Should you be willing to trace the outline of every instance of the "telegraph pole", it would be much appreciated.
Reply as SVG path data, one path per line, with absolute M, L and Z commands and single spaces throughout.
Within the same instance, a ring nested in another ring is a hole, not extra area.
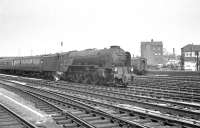
M 195 51 L 196 57 L 197 55 L 196 60 L 196 68 L 198 72 L 199 70 L 199 52 L 197 51 Z
M 183 50 L 185 49 L 181 48 L 181 55 L 180 59 L 181 63 L 180 62 L 181 66 L 181 70 L 184 70 L 184 55 L 185 57 L 184 52 Z

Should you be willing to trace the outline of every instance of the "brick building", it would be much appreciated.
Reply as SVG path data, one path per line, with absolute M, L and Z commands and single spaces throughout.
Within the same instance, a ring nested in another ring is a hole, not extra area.
M 141 42 L 141 57 L 146 58 L 147 60 L 147 64 L 150 65 L 155 65 L 162 64 L 164 63 L 163 52 L 163 45 L 162 41 L 153 41 L 153 39 L 149 42 Z
M 182 48 L 181 49 L 181 68 L 184 70 L 186 70 L 199 71 L 200 68 L 199 63 L 200 63 L 199 61 L 200 49 L 200 45 L 197 45 L 189 44 L 187 45 Z

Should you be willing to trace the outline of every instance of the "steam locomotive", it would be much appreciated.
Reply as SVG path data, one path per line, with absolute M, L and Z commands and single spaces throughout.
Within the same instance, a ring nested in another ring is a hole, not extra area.
M 133 68 L 131 65 L 131 57 L 130 53 L 125 51 L 118 46 L 112 46 L 108 49 L 90 49 L 79 51 L 73 51 L 61 53 L 45 55 L 36 56 L 20 57 L 13 57 L 0 59 L 0 71 L 6 73 L 26 76 L 37 77 L 49 78 L 58 80 L 59 79 L 74 82 L 83 83 L 111 85 L 121 85 L 125 86 L 131 79 L 133 75 Z

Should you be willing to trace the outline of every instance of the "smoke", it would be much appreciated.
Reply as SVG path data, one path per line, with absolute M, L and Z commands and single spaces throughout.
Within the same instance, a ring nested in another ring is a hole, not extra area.
M 56 81 L 60 80 L 60 79 L 63 74 L 63 72 L 59 72 L 57 71 L 53 76 L 54 80 Z

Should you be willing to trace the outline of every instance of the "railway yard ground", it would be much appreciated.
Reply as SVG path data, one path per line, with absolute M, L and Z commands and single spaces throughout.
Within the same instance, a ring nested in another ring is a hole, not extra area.
M 64 81 L 54 81 L 15 76 L 0 74 L 0 128 L 78 128 L 200 128 L 200 79 L 196 77 L 190 77 L 148 76 L 141 76 L 135 77 L 133 82 L 132 82 L 125 88 L 101 86 L 86 84 L 71 83 Z

